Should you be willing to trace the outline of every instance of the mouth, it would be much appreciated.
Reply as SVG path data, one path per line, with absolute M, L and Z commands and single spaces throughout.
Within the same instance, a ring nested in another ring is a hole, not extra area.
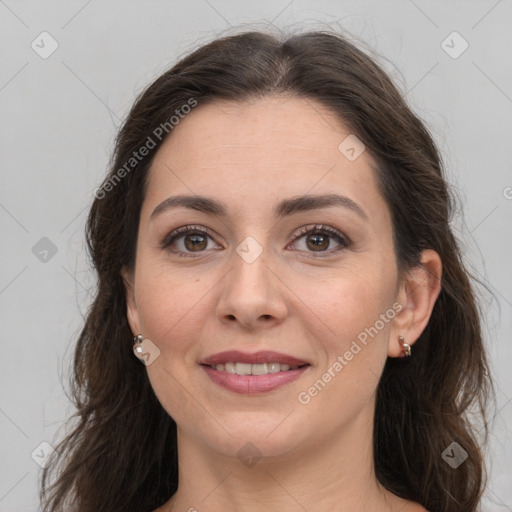
M 249 354 L 237 351 L 221 352 L 209 357 L 200 363 L 206 373 L 214 383 L 230 391 L 241 394 L 257 394 L 272 391 L 299 378 L 311 365 L 307 362 L 288 355 L 268 351 Z
M 296 370 L 305 366 L 310 366 L 306 364 L 300 365 L 296 365 L 292 366 L 288 364 L 281 364 L 276 362 L 262 363 L 254 363 L 228 362 L 223 364 L 221 363 L 214 366 L 208 365 L 211 368 L 217 371 L 224 372 L 241 376 L 248 375 L 263 375 L 272 374 L 280 372 L 286 372 Z

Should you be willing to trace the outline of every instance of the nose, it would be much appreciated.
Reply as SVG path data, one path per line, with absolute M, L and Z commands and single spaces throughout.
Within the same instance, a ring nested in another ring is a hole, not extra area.
M 224 278 L 221 295 L 217 308 L 217 315 L 221 322 L 229 324 L 237 324 L 247 330 L 254 330 L 258 328 L 268 328 L 282 322 L 287 314 L 287 306 L 285 298 L 285 287 L 275 270 L 271 270 L 267 265 L 265 251 L 254 261 L 249 263 L 241 258 L 238 254 L 234 254 L 234 265 Z

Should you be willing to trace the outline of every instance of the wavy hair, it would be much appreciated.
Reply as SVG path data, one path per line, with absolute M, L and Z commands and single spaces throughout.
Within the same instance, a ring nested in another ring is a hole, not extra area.
M 408 108 L 403 95 L 375 60 L 342 35 L 323 30 L 285 36 L 253 31 L 215 39 L 189 54 L 155 80 L 139 96 L 118 133 L 110 170 L 90 209 L 86 229 L 88 249 L 97 275 L 97 290 L 78 339 L 74 355 L 71 393 L 76 412 L 71 427 L 41 477 L 40 494 L 44 512 L 67 510 L 79 512 L 150 512 L 164 503 L 176 492 L 178 481 L 176 425 L 155 396 L 143 365 L 132 354 L 132 334 L 127 322 L 125 292 L 121 268 L 134 268 L 139 218 L 151 163 L 165 137 L 155 137 L 155 129 L 164 125 L 193 98 L 199 105 L 220 99 L 238 102 L 279 93 L 314 100 L 331 110 L 363 142 L 376 163 L 374 176 L 391 212 L 395 253 L 400 271 L 418 266 L 421 250 L 432 249 L 440 255 L 443 267 L 441 291 L 427 326 L 414 346 L 414 357 L 403 360 L 388 358 L 378 388 L 374 425 L 374 462 L 377 479 L 391 492 L 436 512 L 476 512 L 485 483 L 485 465 L 481 447 L 487 436 L 486 405 L 493 389 L 482 339 L 481 317 L 473 281 L 478 282 L 465 267 L 459 245 L 450 226 L 455 200 L 444 176 L 440 155 L 424 123 Z M 468 453 L 467 459 L 456 470 L 446 463 L 441 454 L 454 441 Z M 150 136 L 155 145 L 143 159 L 130 160 Z

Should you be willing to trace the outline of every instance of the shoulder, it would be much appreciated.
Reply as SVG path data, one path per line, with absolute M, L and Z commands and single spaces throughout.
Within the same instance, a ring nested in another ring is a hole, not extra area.
M 402 498 L 398 498 L 397 496 L 393 496 L 393 499 L 389 501 L 390 509 L 394 511 L 405 512 L 430 512 L 420 504 L 416 502 L 406 500 Z
M 414 503 L 410 502 L 399 512 L 430 512 L 421 505 L 417 503 Z

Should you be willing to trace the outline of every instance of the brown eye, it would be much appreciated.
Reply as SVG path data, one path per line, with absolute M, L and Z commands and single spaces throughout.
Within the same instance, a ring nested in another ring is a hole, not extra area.
M 300 228 L 296 234 L 293 244 L 297 246 L 297 250 L 304 252 L 313 257 L 320 257 L 333 255 L 336 252 L 349 247 L 351 243 L 348 237 L 344 236 L 341 232 L 329 226 L 323 225 L 314 225 Z
M 207 236 L 200 234 L 190 234 L 192 235 L 187 235 L 183 237 L 185 246 L 187 250 L 192 251 L 200 251 L 205 249 L 208 243 Z
M 193 252 L 199 255 L 208 249 L 208 244 L 214 242 L 213 237 L 208 231 L 203 228 L 192 226 L 183 226 L 168 234 L 160 244 L 161 248 L 179 256 L 193 256 Z M 223 248 L 217 245 L 219 244 L 214 244 L 216 249 Z
M 311 234 L 306 237 L 306 243 L 309 248 L 315 251 L 318 250 L 325 250 L 329 247 L 330 237 L 323 234 Z

